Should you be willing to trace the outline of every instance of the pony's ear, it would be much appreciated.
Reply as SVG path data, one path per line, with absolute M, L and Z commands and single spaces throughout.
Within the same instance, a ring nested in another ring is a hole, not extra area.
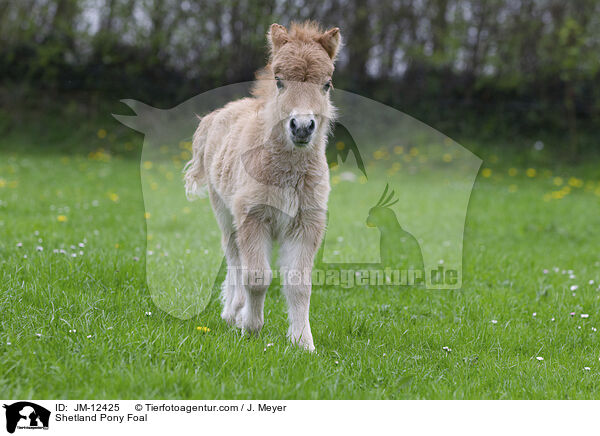
M 267 37 L 269 44 L 271 48 L 271 53 L 274 54 L 284 45 L 289 41 L 289 36 L 285 27 L 277 23 L 273 23 L 270 27 Z
M 317 38 L 317 42 L 321 44 L 328 54 L 334 61 L 336 57 L 341 46 L 341 40 L 340 29 L 336 27 L 327 31 L 323 34 Z

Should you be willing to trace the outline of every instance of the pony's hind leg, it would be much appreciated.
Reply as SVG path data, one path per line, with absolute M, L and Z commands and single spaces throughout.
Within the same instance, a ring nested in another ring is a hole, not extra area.
M 226 256 L 227 264 L 227 272 L 226 277 L 222 285 L 222 294 L 223 310 L 221 316 L 229 325 L 234 325 L 243 306 L 245 301 L 245 296 L 242 284 L 241 267 L 239 252 L 236 241 L 235 233 L 231 233 L 227 241 L 222 242 Z M 223 239 L 227 238 L 223 235 Z
M 233 225 L 233 219 L 231 214 L 222 200 L 219 196 L 213 189 L 209 187 L 209 193 L 214 212 L 222 234 L 221 242 L 223 251 L 224 251 L 227 265 L 227 274 L 221 288 L 221 296 L 223 304 L 223 310 L 221 316 L 229 325 L 235 324 L 238 314 L 243 306 L 245 301 L 245 294 L 242 286 L 241 267 L 240 257 Z

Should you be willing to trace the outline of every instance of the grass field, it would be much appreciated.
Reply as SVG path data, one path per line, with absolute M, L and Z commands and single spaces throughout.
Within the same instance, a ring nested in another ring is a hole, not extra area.
M 185 321 L 171 316 L 154 306 L 146 281 L 145 258 L 153 241 L 148 242 L 138 160 L 96 152 L 91 154 L 49 153 L 3 144 L 0 160 L 0 398 L 170 398 L 351 399 L 600 398 L 600 256 L 600 176 L 593 166 L 525 169 L 495 158 L 485 161 L 472 193 L 465 227 L 463 289 L 451 291 L 411 289 L 326 287 L 314 290 L 311 307 L 311 322 L 317 353 L 302 352 L 286 342 L 285 302 L 276 286 L 269 290 L 265 310 L 266 324 L 259 338 L 246 338 L 220 321 L 220 304 L 215 294 L 204 312 Z

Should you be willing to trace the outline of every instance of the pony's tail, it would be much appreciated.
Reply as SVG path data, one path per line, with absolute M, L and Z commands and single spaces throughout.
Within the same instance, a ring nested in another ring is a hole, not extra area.
M 186 196 L 189 201 L 199 198 L 205 197 L 207 192 L 205 168 L 204 167 L 204 157 L 205 141 L 206 133 L 201 122 L 193 136 L 192 149 L 192 157 L 190 161 L 186 163 L 183 170 L 185 183 Z

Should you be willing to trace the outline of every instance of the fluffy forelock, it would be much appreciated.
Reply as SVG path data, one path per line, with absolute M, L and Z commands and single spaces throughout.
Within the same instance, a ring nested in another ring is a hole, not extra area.
M 317 22 L 311 21 L 307 21 L 300 23 L 296 22 L 292 22 L 288 33 L 291 39 L 307 43 L 313 42 L 320 36 L 324 33 L 320 26 Z
M 316 82 L 324 76 L 333 74 L 333 63 L 322 46 L 316 40 L 325 33 L 316 21 L 307 21 L 303 22 L 292 22 L 288 31 L 288 42 L 275 54 L 271 51 L 268 65 L 256 72 L 256 81 L 252 94 L 257 97 L 263 97 L 268 95 L 269 83 L 264 81 L 273 80 L 274 74 L 273 68 L 274 62 L 282 69 L 289 80 Z

